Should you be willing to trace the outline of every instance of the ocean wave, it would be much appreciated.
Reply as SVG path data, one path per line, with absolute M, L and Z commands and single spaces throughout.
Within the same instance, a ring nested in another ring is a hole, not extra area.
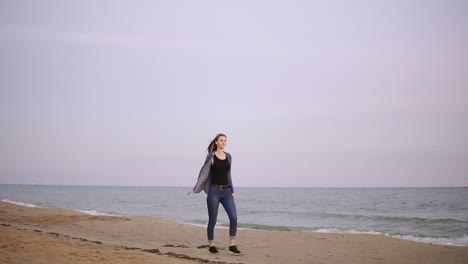
M 83 213 L 90 215 L 99 216 L 116 216 L 120 217 L 121 215 L 114 214 L 108 213 L 99 212 L 94 210 L 78 210 L 70 209 L 70 210 Z M 9 203 L 21 206 L 35 208 L 46 208 L 48 207 L 43 207 L 35 204 L 22 202 L 9 200 L 10 199 L 4 199 L 0 201 L 4 202 Z
M 462 237 L 448 237 L 444 238 L 440 237 L 420 237 L 409 235 L 393 235 L 372 230 L 366 231 L 351 229 L 327 228 L 316 228 L 316 229 L 296 227 L 278 226 L 274 226 L 254 224 L 239 224 L 239 227 L 245 229 L 258 229 L 262 230 L 283 231 L 298 231 L 312 233 L 319 233 L 342 234 L 361 234 L 378 235 L 382 235 L 391 237 L 403 240 L 406 240 L 423 243 L 429 243 L 441 245 L 464 246 L 468 246 L 468 238 L 467 234 Z
M 392 235 L 375 231 L 360 231 L 351 229 L 349 230 L 342 230 L 335 228 L 324 228 L 320 229 L 317 229 L 310 232 L 344 234 L 364 234 L 379 235 L 383 235 L 404 240 L 414 241 L 416 242 L 437 244 L 441 245 L 464 246 L 468 246 L 468 238 L 467 234 L 462 237 L 449 237 L 445 238 L 437 237 L 420 237 L 409 235 Z
M 208 223 L 208 221 L 206 220 L 193 220 L 191 221 L 181 221 L 180 223 L 189 225 L 194 226 L 206 228 Z M 216 222 L 215 228 L 224 229 L 228 229 L 229 227 L 229 223 Z M 175 220 L 171 220 L 173 221 L 180 222 L 176 220 Z
M 97 216 L 111 216 L 122 217 L 122 215 L 120 215 L 108 213 L 99 212 L 94 210 L 73 210 L 76 211 L 90 215 Z
M 332 233 L 337 234 L 337 233 L 356 234 L 365 234 L 380 235 L 384 235 L 383 233 L 375 231 L 362 231 L 350 229 L 348 230 L 343 230 L 336 228 L 319 228 L 321 229 L 316 229 L 309 232 L 322 233 Z
M 403 240 L 407 240 L 425 243 L 429 243 L 442 245 L 463 246 L 468 246 L 468 236 L 464 235 L 463 237 L 454 238 L 454 237 L 445 238 L 423 237 L 417 237 L 409 235 L 393 235 L 390 237 L 393 237 L 398 238 Z
M 304 228 L 300 227 L 279 226 L 264 225 L 258 224 L 256 224 L 244 223 L 242 224 L 238 224 L 238 227 L 245 229 L 254 229 L 265 230 L 284 231 L 304 231 Z
M 450 218 L 429 218 L 413 217 L 395 216 L 373 215 L 351 214 L 327 213 L 317 215 L 308 215 L 311 216 L 317 216 L 321 218 L 349 219 L 358 220 L 363 220 L 367 219 L 391 222 L 401 222 L 427 224 L 439 223 L 446 224 L 465 224 L 468 222 L 462 220 Z
M 3 199 L 2 202 L 10 203 L 13 204 L 22 206 L 26 207 L 39 208 L 43 208 L 43 207 L 30 203 L 26 203 L 22 202 L 14 201 L 6 199 Z

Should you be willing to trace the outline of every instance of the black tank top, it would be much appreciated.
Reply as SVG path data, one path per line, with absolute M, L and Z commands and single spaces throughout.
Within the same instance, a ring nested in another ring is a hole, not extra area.
M 211 174 L 212 179 L 211 180 L 211 184 L 222 185 L 227 185 L 229 184 L 228 177 L 227 177 L 230 167 L 230 165 L 227 157 L 223 160 L 219 159 L 216 155 L 212 155 L 214 160 L 212 167 L 211 165 Z

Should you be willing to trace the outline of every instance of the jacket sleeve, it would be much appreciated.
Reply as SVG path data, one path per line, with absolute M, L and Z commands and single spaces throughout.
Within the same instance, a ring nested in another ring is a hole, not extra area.
M 209 176 L 211 164 L 210 162 L 212 155 L 210 154 L 208 154 L 206 158 L 205 162 L 201 169 L 199 173 L 198 179 L 195 186 L 194 185 L 193 192 L 196 193 L 200 193 L 203 189 L 204 191 L 205 184 L 207 181 Z
M 228 174 L 228 180 L 229 184 L 231 187 L 232 193 L 234 193 L 234 187 L 232 181 L 231 175 L 232 161 L 232 156 L 228 153 L 227 153 L 230 164 L 230 168 Z

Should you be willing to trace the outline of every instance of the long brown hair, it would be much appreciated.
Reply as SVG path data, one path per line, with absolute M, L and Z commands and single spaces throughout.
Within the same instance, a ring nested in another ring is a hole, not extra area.
M 224 134 L 220 133 L 221 134 L 217 134 L 215 138 L 212 140 L 207 149 L 208 153 L 212 152 L 217 150 L 217 145 L 215 143 L 218 139 L 219 137 L 223 136 L 227 138 L 228 137 Z

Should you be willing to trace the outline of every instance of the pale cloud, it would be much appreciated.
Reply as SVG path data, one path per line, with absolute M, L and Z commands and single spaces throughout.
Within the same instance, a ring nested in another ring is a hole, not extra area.
M 0 38 L 6 39 L 32 41 L 42 41 L 49 42 L 62 41 L 80 44 L 119 48 L 134 49 L 155 50 L 161 52 L 178 52 L 198 54 L 207 54 L 227 56 L 258 56 L 263 53 L 261 45 L 255 44 L 219 42 L 193 39 L 178 39 L 160 35 L 150 34 L 120 34 L 105 32 L 62 31 L 44 27 L 27 25 L 21 25 L 7 24 L 5 25 L 0 25 Z

